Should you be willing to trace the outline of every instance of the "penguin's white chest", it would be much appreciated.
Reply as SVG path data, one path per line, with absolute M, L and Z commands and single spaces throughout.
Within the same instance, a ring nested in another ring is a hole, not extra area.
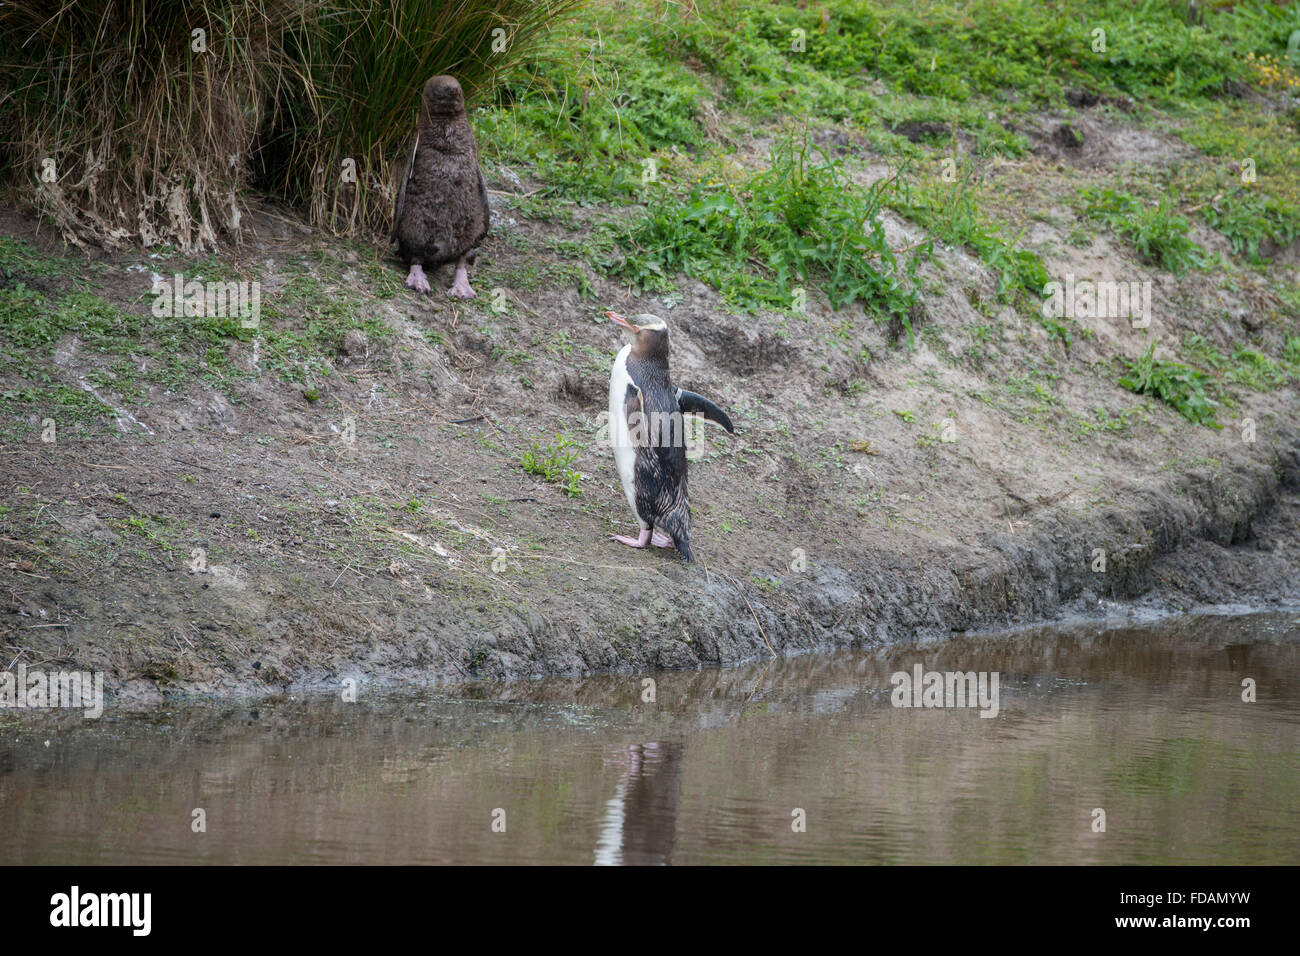
M 635 448 L 632 444 L 624 408 L 628 386 L 634 384 L 625 364 L 632 347 L 629 343 L 618 353 L 611 370 L 609 405 L 610 435 L 616 464 L 621 482 L 631 509 L 643 528 L 647 526 L 637 513 L 635 482 Z

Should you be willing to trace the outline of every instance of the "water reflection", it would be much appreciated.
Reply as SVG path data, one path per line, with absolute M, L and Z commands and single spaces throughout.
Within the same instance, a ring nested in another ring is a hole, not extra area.
M 801 658 L 744 668 L 656 674 L 656 701 L 644 703 L 640 673 L 388 695 L 364 688 L 359 705 L 320 695 L 256 703 L 190 706 L 93 722 L 0 714 L 0 863 L 215 862 L 403 863 L 544 862 L 576 864 L 1041 862 L 1046 863 L 1300 863 L 1300 625 L 1294 613 L 1233 618 L 1187 618 L 1152 626 L 1047 628 Z M 981 720 L 978 710 L 894 709 L 889 676 L 919 664 L 928 670 L 995 671 L 1001 675 L 999 716 Z M 1092 832 L 1092 810 L 1106 809 L 1108 832 Z M 791 830 L 792 809 L 807 813 L 807 832 Z M 1242 680 L 1256 684 L 1257 703 L 1242 702 Z M 206 813 L 206 833 L 190 827 L 195 808 Z M 504 813 L 505 833 L 491 827 L 496 810 Z
M 606 811 L 595 856 L 596 865 L 662 865 L 672 862 L 677 810 L 681 792 L 682 757 L 685 747 L 668 741 L 647 742 L 609 748 L 610 764 L 620 769 L 614 797 L 606 803 Z

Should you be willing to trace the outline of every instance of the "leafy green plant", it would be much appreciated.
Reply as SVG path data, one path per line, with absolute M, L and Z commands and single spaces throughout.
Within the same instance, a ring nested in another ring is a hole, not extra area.
M 581 494 L 579 484 L 581 475 L 570 467 L 581 452 L 570 450 L 579 447 L 573 439 L 561 432 L 556 435 L 556 439 L 543 448 L 535 441 L 529 450 L 524 451 L 521 460 L 521 465 L 525 472 L 542 478 L 547 482 L 559 484 L 567 495 L 574 498 Z
M 1265 261 L 1261 254 L 1261 245 L 1266 239 L 1278 247 L 1284 247 L 1300 235 L 1300 209 L 1295 204 L 1264 194 L 1257 189 L 1240 188 L 1213 200 L 1202 209 L 1201 216 L 1207 224 L 1221 232 L 1230 242 L 1235 254 L 1257 264 Z
M 1184 354 L 1198 365 L 1202 367 L 1216 372 L 1221 370 L 1229 364 L 1229 359 L 1207 339 L 1198 333 L 1190 333 L 1184 336 L 1182 343 L 1182 350 Z
M 1201 335 L 1193 333 L 1185 336 L 1182 343 L 1182 352 L 1193 362 L 1230 382 L 1259 391 L 1271 391 L 1285 384 L 1288 374 L 1285 364 L 1295 364 L 1294 358 L 1300 358 L 1300 336 L 1293 337 L 1283 344 L 1281 361 L 1243 345 L 1237 345 L 1230 356 L 1225 355 Z
M 1180 275 L 1203 262 L 1203 251 L 1189 238 L 1190 222 L 1176 213 L 1176 205 L 1171 196 L 1162 196 L 1154 205 L 1130 194 L 1107 188 L 1086 188 L 1080 194 L 1085 203 L 1083 212 L 1089 217 L 1106 224 L 1131 244 L 1143 260 Z
M 985 233 L 977 238 L 975 248 L 987 264 L 998 273 L 998 281 L 996 294 L 1000 301 L 1007 299 L 1009 290 L 1017 289 L 1040 295 L 1049 280 L 1049 274 L 1040 255 L 1018 246 L 1024 231 L 1014 238 L 1007 241 L 994 233 Z
M 1152 341 L 1139 359 L 1127 363 L 1129 372 L 1118 380 L 1121 386 L 1137 394 L 1152 396 L 1168 404 L 1189 421 L 1216 429 L 1223 428 L 1214 418 L 1219 403 L 1208 397 L 1207 387 L 1210 383 L 1206 375 L 1184 364 L 1154 358 L 1156 342 Z

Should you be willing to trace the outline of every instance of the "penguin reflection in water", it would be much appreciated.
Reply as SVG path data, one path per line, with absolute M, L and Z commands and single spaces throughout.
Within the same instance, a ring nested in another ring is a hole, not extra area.
M 690 515 L 687 485 L 687 461 L 683 415 L 697 413 L 735 433 L 727 413 L 705 397 L 673 386 L 668 372 L 669 336 L 667 324 L 654 315 L 640 314 L 629 319 L 612 311 L 605 314 L 634 337 L 618 354 L 611 370 L 609 409 L 611 439 L 620 479 L 629 503 L 641 526 L 638 538 L 617 535 L 611 538 L 634 548 L 644 548 L 649 542 L 660 547 L 675 547 L 687 562 L 694 560 L 690 544 Z

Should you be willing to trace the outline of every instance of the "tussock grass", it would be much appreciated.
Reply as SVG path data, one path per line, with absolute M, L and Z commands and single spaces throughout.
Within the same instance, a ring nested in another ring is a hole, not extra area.
M 0 172 L 75 244 L 172 243 L 186 250 L 207 249 L 244 235 L 249 182 L 257 180 L 285 199 L 305 205 L 314 224 L 340 232 L 385 231 L 407 140 L 413 130 L 420 91 L 430 74 L 456 74 L 472 97 L 527 54 L 531 39 L 580 0 L 274 0 L 183 2 L 179 0 L 85 0 L 60 6 L 17 0 L 0 5 L 0 163 Z
M 186 249 L 213 247 L 219 234 L 239 234 L 241 213 L 238 191 L 254 137 L 289 68 L 283 56 L 283 37 L 292 24 L 297 4 L 286 2 L 192 4 L 138 0 L 87 2 L 57 6 L 20 0 L 0 7 L 0 86 L 8 91 L 0 103 L 0 141 L 4 142 L 4 173 L 75 243 L 173 242 Z

